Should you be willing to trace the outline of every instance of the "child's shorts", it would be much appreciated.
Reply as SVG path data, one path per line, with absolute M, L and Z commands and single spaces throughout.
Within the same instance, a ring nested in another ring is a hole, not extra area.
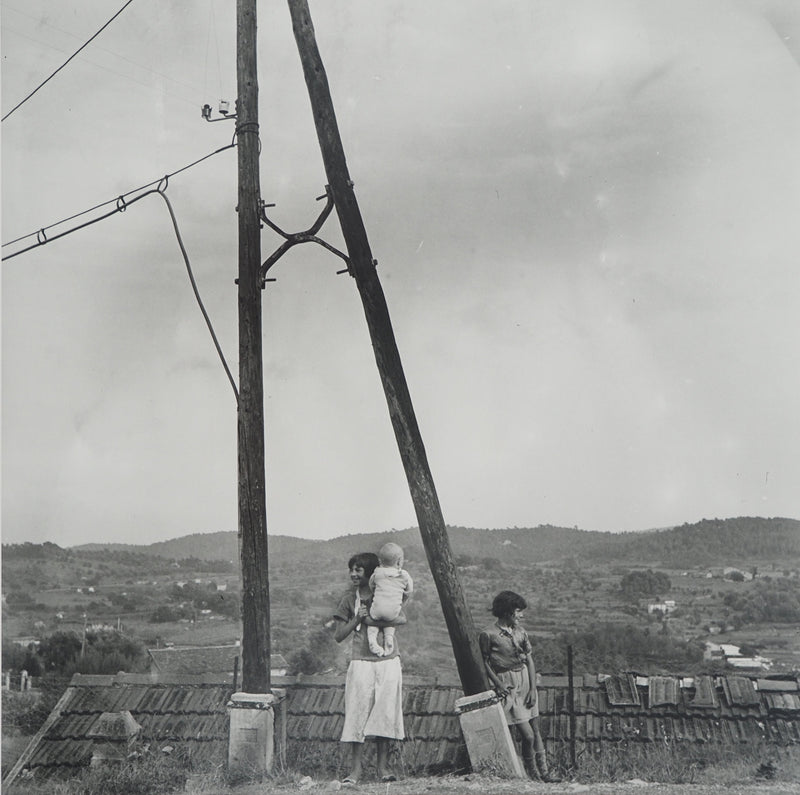
M 528 667 L 524 665 L 521 670 L 499 672 L 497 676 L 505 688 L 510 691 L 508 696 L 502 702 L 508 725 L 526 722 L 535 717 L 539 717 L 538 699 L 533 707 L 525 706 L 525 700 L 531 688 Z

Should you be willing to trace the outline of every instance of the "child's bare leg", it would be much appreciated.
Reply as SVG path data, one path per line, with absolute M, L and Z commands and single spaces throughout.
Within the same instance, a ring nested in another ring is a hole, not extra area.
M 367 635 L 369 648 L 372 653 L 378 656 L 385 656 L 385 650 L 378 642 L 379 627 L 367 625 Z
M 538 772 L 535 761 L 535 736 L 532 727 L 528 722 L 515 724 L 521 739 L 521 748 L 525 768 L 530 778 L 535 780 L 539 778 Z
M 394 642 L 395 628 L 388 626 L 384 628 L 384 648 L 387 655 L 392 653 L 394 649 Z

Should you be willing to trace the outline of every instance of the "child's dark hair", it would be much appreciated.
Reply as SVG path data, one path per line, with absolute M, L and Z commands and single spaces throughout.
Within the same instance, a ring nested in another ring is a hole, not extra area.
M 348 562 L 348 570 L 352 570 L 354 566 L 364 568 L 366 578 L 370 578 L 379 564 L 378 556 L 374 553 L 370 552 L 354 554 Z
M 516 609 L 524 610 L 527 606 L 525 599 L 520 595 L 515 592 L 506 590 L 501 592 L 496 595 L 493 601 L 491 611 L 494 616 L 498 618 L 506 618 L 512 615 Z

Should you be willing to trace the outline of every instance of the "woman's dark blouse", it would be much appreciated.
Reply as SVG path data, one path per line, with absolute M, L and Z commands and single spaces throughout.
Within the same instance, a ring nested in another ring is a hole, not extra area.
M 383 657 L 378 657 L 370 651 L 366 629 L 366 625 L 362 622 L 359 629 L 353 631 L 352 651 L 351 660 L 366 660 L 372 662 L 381 662 L 399 657 L 398 632 L 395 636 L 394 648 L 392 653 Z M 355 616 L 355 602 L 356 588 L 352 587 L 343 594 L 334 613 L 334 618 L 340 619 L 347 623 Z M 362 590 L 362 604 L 368 608 L 372 598 L 371 591 L 367 597 Z M 383 646 L 383 636 L 381 630 L 378 637 L 378 642 Z

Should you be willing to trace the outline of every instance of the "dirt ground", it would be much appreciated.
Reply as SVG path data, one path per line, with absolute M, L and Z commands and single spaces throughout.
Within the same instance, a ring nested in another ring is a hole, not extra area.
M 562 783 L 558 784 L 512 781 L 482 776 L 468 775 L 457 777 L 431 778 L 417 778 L 388 783 L 367 781 L 354 786 L 344 786 L 338 781 L 316 781 L 306 778 L 293 783 L 267 783 L 233 789 L 217 795 L 263 795 L 268 792 L 277 795 L 304 792 L 313 795 L 327 795 L 331 793 L 369 795 L 477 795 L 569 795 L 573 793 L 583 795 L 796 795 L 800 792 L 800 782 L 762 783 L 745 783 L 735 786 L 721 785 L 662 784 L 633 780 L 626 782 L 599 784 Z M 187 792 L 209 794 L 209 790 L 187 788 Z

